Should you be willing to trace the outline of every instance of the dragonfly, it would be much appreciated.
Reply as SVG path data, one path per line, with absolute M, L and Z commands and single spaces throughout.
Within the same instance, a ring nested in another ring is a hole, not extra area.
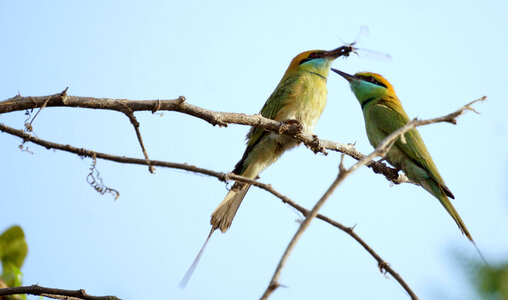
M 391 61 L 392 59 L 391 55 L 384 53 L 371 50 L 364 48 L 360 48 L 356 46 L 361 40 L 369 35 L 369 26 L 362 25 L 356 37 L 353 42 L 349 43 L 346 42 L 339 37 L 343 44 L 350 49 L 350 52 L 354 53 L 360 57 L 363 57 L 375 60 L 382 61 Z

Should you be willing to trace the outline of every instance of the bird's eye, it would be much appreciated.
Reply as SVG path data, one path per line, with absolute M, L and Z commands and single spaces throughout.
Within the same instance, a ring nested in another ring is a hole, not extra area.
M 368 76 L 370 77 L 367 77 L 367 81 L 375 84 L 377 83 L 376 79 L 372 76 Z
M 313 59 L 320 58 L 321 56 L 321 52 L 313 52 L 309 54 L 307 58 L 303 59 L 299 62 L 299 66 L 300 65 Z

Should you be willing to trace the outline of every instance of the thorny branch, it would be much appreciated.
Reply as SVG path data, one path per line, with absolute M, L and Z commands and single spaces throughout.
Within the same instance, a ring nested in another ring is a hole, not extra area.
M 348 169 L 345 169 L 343 165 L 343 154 L 341 157 L 339 168 L 339 173 L 336 179 L 325 193 L 314 206 L 310 213 L 305 214 L 305 219 L 300 226 L 287 247 L 276 269 L 272 278 L 261 299 L 267 299 L 280 285 L 278 279 L 285 264 L 296 244 L 312 220 L 318 215 L 318 211 L 333 192 L 337 186 L 341 184 L 346 177 L 360 167 L 369 163 L 376 157 L 384 157 L 396 141 L 400 138 L 401 142 L 405 143 L 404 134 L 415 127 L 441 122 L 447 122 L 456 124 L 456 118 L 461 115 L 467 110 L 475 111 L 470 105 L 480 101 L 486 101 L 485 96 L 467 104 L 461 108 L 454 112 L 445 116 L 427 120 L 419 120 L 415 119 L 409 122 L 404 126 L 393 132 L 384 139 L 373 152 L 361 159 Z M 413 299 L 419 299 L 408 286 L 399 281 Z M 378 265 L 381 271 L 387 269 L 388 264 L 378 260 Z
M 303 143 L 314 152 L 326 154 L 328 150 L 343 153 L 357 160 L 361 159 L 365 156 L 350 144 L 343 144 L 322 139 L 314 135 L 303 134 L 301 125 L 296 122 L 280 122 L 265 118 L 260 115 L 248 115 L 241 113 L 231 113 L 214 111 L 188 104 L 183 96 L 172 100 L 141 100 L 135 101 L 123 99 L 96 98 L 90 97 L 70 96 L 62 92 L 50 96 L 28 97 L 17 96 L 0 102 L 0 114 L 17 111 L 42 107 L 71 107 L 110 110 L 120 112 L 128 116 L 135 129 L 146 160 L 149 161 L 139 132 L 139 128 L 130 116 L 137 111 L 149 111 L 154 113 L 160 110 L 165 111 L 174 111 L 190 115 L 204 120 L 213 125 L 226 126 L 230 124 L 237 124 L 261 127 L 266 130 L 292 136 Z M 398 170 L 387 166 L 383 163 L 373 161 L 366 165 L 376 173 L 382 174 L 390 181 L 396 184 L 410 182 L 404 174 L 399 174 Z
M 127 163 L 148 165 L 151 171 L 151 166 L 156 165 L 192 171 L 214 176 L 225 181 L 229 179 L 253 184 L 270 192 L 299 210 L 305 215 L 305 219 L 287 248 L 262 298 L 267 299 L 274 290 L 280 285 L 277 281 L 286 260 L 299 239 L 312 220 L 317 217 L 348 233 L 363 246 L 378 262 L 378 266 L 381 271 L 389 272 L 403 287 L 413 299 L 417 299 L 415 294 L 396 272 L 358 237 L 354 234 L 353 230 L 325 217 L 318 214 L 319 209 L 346 177 L 364 164 L 373 169 L 375 173 L 381 173 L 389 180 L 395 183 L 410 182 L 405 176 L 398 174 L 398 170 L 387 167 L 381 163 L 372 161 L 375 157 L 379 156 L 383 157 L 396 140 L 400 138 L 401 142 L 405 142 L 404 133 L 417 126 L 440 122 L 448 122 L 456 124 L 456 118 L 467 110 L 475 111 L 471 106 L 474 102 L 486 100 L 486 96 L 470 103 L 453 113 L 439 118 L 422 121 L 415 119 L 389 136 L 369 155 L 365 156 L 359 152 L 351 145 L 346 145 L 325 140 L 321 140 L 316 136 L 303 135 L 301 126 L 292 122 L 279 122 L 264 118 L 258 115 L 251 116 L 243 114 L 227 113 L 210 111 L 199 107 L 187 104 L 184 97 L 173 100 L 160 100 L 136 101 L 67 96 L 66 90 L 62 93 L 44 97 L 23 97 L 19 96 L 0 102 L 0 113 L 39 107 L 56 106 L 82 107 L 120 111 L 128 116 L 136 130 L 140 144 L 145 156 L 145 160 L 116 156 L 60 144 L 45 141 L 19 130 L 0 124 L 0 130 L 23 138 L 24 142 L 29 141 L 47 147 L 75 153 L 81 156 L 87 156 Z M 214 125 L 225 126 L 229 124 L 241 124 L 261 127 L 267 130 L 289 135 L 299 140 L 316 153 L 320 152 L 326 154 L 326 149 L 340 152 L 354 158 L 359 161 L 347 170 L 343 166 L 343 154 L 341 158 L 340 170 L 336 179 L 310 212 L 296 205 L 288 198 L 274 190 L 268 185 L 233 174 L 227 174 L 199 168 L 185 164 L 180 164 L 148 160 L 138 128 L 140 124 L 133 117 L 133 111 L 148 110 L 154 113 L 158 110 L 169 110 L 182 112 L 203 119 Z M 129 113 L 125 112 L 125 107 L 129 108 Z
M 120 300 L 120 298 L 113 296 L 93 296 L 86 293 L 84 289 L 76 290 L 68 290 L 52 288 L 45 287 L 37 285 L 33 285 L 29 286 L 13 287 L 0 289 L 0 296 L 14 295 L 19 294 L 25 294 L 36 295 L 56 299 L 62 299 L 75 300 L 79 299 L 86 300 Z
M 112 155 L 66 145 L 56 143 L 43 140 L 37 137 L 32 136 L 23 131 L 9 127 L 0 123 L 0 131 L 5 132 L 20 137 L 26 142 L 30 142 L 51 149 L 55 149 L 72 153 L 85 157 L 98 158 L 123 163 L 143 165 L 149 165 L 179 169 L 215 177 L 224 182 L 231 180 L 247 183 L 265 190 L 272 194 L 299 211 L 305 216 L 309 215 L 310 211 L 301 206 L 276 190 L 269 184 L 262 183 L 258 181 L 231 173 L 226 173 L 200 168 L 192 165 L 153 160 L 148 162 L 143 159 Z M 343 225 L 319 213 L 316 217 L 338 228 L 351 236 L 363 246 L 376 260 L 379 266 L 385 266 L 383 270 L 389 273 L 411 294 L 412 292 L 406 282 L 402 279 L 400 275 L 396 272 L 354 232 L 352 228 Z

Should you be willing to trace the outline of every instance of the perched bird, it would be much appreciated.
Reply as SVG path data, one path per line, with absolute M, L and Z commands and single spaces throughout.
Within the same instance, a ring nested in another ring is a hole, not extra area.
M 354 75 L 350 75 L 339 70 L 331 69 L 348 81 L 353 92 L 361 105 L 363 112 L 368 139 L 373 147 L 377 147 L 387 136 L 410 121 L 401 104 L 391 84 L 379 74 L 366 72 L 359 72 Z M 417 129 L 412 129 L 404 134 L 405 144 L 399 138 L 386 155 L 387 161 L 397 168 L 403 170 L 410 180 L 420 185 L 432 195 L 437 198 L 454 220 L 462 232 L 470 241 L 474 242 L 467 228 L 458 213 L 450 202 L 449 198 L 454 199 L 454 196 L 440 175 Z
M 292 61 L 283 77 L 259 113 L 264 117 L 279 121 L 288 121 L 299 122 L 302 126 L 305 133 L 312 134 L 315 126 L 326 104 L 327 94 L 326 81 L 333 60 L 340 56 L 346 56 L 354 49 L 349 46 L 345 46 L 329 51 L 318 50 L 306 51 L 296 56 Z M 261 128 L 252 128 L 247 136 L 247 147 L 241 159 L 234 168 L 233 173 L 254 179 L 266 168 L 273 163 L 286 151 L 296 146 L 298 141 L 288 136 L 266 131 Z M 223 200 L 212 214 L 211 219 L 212 230 L 219 228 L 222 232 L 226 232 L 230 226 L 235 215 L 250 186 L 251 185 L 236 182 Z
M 302 127 L 304 133 L 312 134 L 315 126 L 326 104 L 327 94 L 326 82 L 332 61 L 341 56 L 348 56 L 354 49 L 350 44 L 330 51 L 318 50 L 312 50 L 301 53 L 294 58 L 277 86 L 262 108 L 260 113 L 263 117 L 282 122 L 298 122 Z M 232 173 L 254 179 L 266 168 L 273 163 L 286 151 L 294 147 L 298 144 L 297 140 L 289 136 L 266 131 L 261 128 L 252 128 L 247 135 L 247 146 L 242 158 L 235 167 Z M 194 262 L 180 284 L 181 288 L 185 286 L 198 262 L 208 241 L 215 230 L 220 229 L 223 233 L 228 230 L 238 209 L 250 186 L 244 183 L 236 182 L 222 201 L 212 214 L 210 222 L 212 226 L 210 233 Z

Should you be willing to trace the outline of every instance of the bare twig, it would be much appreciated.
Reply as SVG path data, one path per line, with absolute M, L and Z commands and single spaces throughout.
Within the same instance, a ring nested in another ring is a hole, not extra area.
M 288 197 L 275 190 L 270 184 L 266 184 L 255 180 L 231 173 L 226 173 L 200 168 L 187 164 L 181 164 L 163 161 L 151 160 L 149 163 L 154 166 L 165 167 L 179 169 L 215 177 L 222 181 L 232 180 L 247 183 L 256 186 L 269 192 L 297 210 L 305 216 L 309 215 L 310 211 L 297 204 Z M 32 136 L 21 130 L 11 128 L 0 123 L 0 131 L 8 133 L 19 137 L 26 141 L 32 142 L 49 149 L 55 149 L 77 154 L 81 156 L 94 157 L 117 162 L 130 164 L 147 165 L 148 163 L 145 159 L 132 158 L 121 156 L 116 156 L 76 147 L 46 141 Z M 376 260 L 379 266 L 386 266 L 384 269 L 394 277 L 410 295 L 412 292 L 408 285 L 404 281 L 397 272 L 396 272 L 375 252 L 349 227 L 343 225 L 338 222 L 333 220 L 326 216 L 319 214 L 316 217 L 343 231 L 351 236 L 363 246 Z
M 384 139 L 373 152 L 361 159 L 348 169 L 343 168 L 343 155 L 341 158 L 338 176 L 326 192 L 314 206 L 310 213 L 306 214 L 304 220 L 288 245 L 271 279 L 269 284 L 261 298 L 265 300 L 281 285 L 278 281 L 283 267 L 294 247 L 312 220 L 318 215 L 318 211 L 333 192 L 337 186 L 341 184 L 346 177 L 360 167 L 369 163 L 377 156 L 384 157 L 397 140 L 400 138 L 402 143 L 405 143 L 404 134 L 415 127 L 440 122 L 448 122 L 456 124 L 456 118 L 462 114 L 467 110 L 474 110 L 471 105 L 479 101 L 483 101 L 487 98 L 485 96 L 467 104 L 453 113 L 447 115 L 442 117 L 426 120 L 419 120 L 415 119 L 409 122 L 404 126 L 393 132 Z M 388 263 L 382 261 L 378 261 L 379 270 L 387 270 Z M 418 299 L 416 295 L 410 289 L 406 289 L 412 299 Z
M 314 135 L 303 134 L 301 124 L 289 122 L 280 122 L 265 118 L 258 114 L 254 115 L 248 115 L 240 113 L 232 113 L 213 111 L 189 104 L 185 100 L 184 96 L 171 100 L 142 100 L 134 101 L 122 99 L 96 98 L 64 95 L 58 93 L 50 96 L 32 97 L 23 97 L 19 95 L 0 102 L 0 114 L 45 106 L 50 107 L 71 107 L 110 110 L 120 112 L 128 116 L 136 130 L 140 144 L 144 152 L 145 158 L 149 161 L 145 151 L 139 130 L 129 115 L 137 111 L 174 111 L 190 115 L 204 120 L 213 125 L 226 126 L 230 124 L 237 124 L 261 127 L 269 131 L 290 135 L 303 143 L 310 149 L 316 153 L 326 153 L 326 149 L 343 153 L 357 160 L 363 159 L 364 155 L 355 149 L 353 145 L 339 143 L 321 139 Z M 383 174 L 390 181 L 396 184 L 410 182 L 404 174 L 399 174 L 398 170 L 374 161 L 366 165 L 376 173 Z
M 134 128 L 135 131 L 144 156 L 147 161 L 148 165 L 149 172 L 153 174 L 154 173 L 154 169 L 152 165 L 150 165 L 149 161 L 150 161 L 146 150 L 143 141 L 139 128 L 140 125 L 133 113 L 128 106 L 126 106 L 126 110 L 123 112 L 129 119 Z
M 99 300 L 120 300 L 120 298 L 113 296 L 93 296 L 86 293 L 84 289 L 76 290 L 68 290 L 52 288 L 45 287 L 37 285 L 33 285 L 29 286 L 13 287 L 0 289 L 0 296 L 12 295 L 21 294 L 26 294 L 42 296 L 55 299 L 68 299 Z

